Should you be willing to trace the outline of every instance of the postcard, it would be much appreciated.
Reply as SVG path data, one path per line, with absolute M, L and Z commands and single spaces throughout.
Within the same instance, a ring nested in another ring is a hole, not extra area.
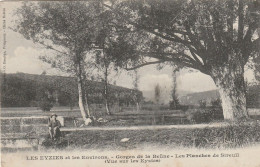
M 1 98 L 1 167 L 40 166 L 115 166 L 184 167 L 188 166 L 207 167 L 260 167 L 260 60 L 259 51 L 260 41 L 259 37 L 260 27 L 260 2 L 255 0 L 174 0 L 170 1 L 152 0 L 87 0 L 83 1 L 0 1 L 0 22 Z

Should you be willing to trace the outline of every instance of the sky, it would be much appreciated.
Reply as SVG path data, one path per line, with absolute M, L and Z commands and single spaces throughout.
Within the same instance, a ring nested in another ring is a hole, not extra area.
M 39 56 L 45 54 L 50 54 L 52 53 L 35 44 L 25 39 L 19 34 L 15 32 L 10 29 L 13 25 L 13 12 L 20 4 L 12 2 L 14 3 L 9 2 L 8 5 L 2 4 L 1 8 L 5 8 L 6 14 L 6 20 L 7 28 L 5 29 L 6 37 L 6 68 L 5 73 L 13 73 L 20 72 L 34 74 L 40 74 L 44 71 L 46 71 L 48 75 L 67 75 L 57 70 L 53 69 L 47 64 L 39 60 Z M 161 70 L 157 70 L 156 65 L 146 66 L 139 69 L 138 70 L 140 77 L 139 89 L 142 91 L 153 91 L 156 84 L 159 84 L 163 91 L 166 91 L 165 96 L 169 96 L 172 86 L 172 68 L 168 66 Z M 189 72 L 191 71 L 186 69 L 179 71 L 177 79 L 178 89 L 183 91 L 196 92 L 206 91 L 216 89 L 215 85 L 211 77 L 200 72 L 193 70 L 193 72 Z M 133 88 L 133 82 L 132 78 L 128 73 L 124 71 L 120 75 L 116 75 L 112 74 L 110 78 L 112 84 L 115 80 L 117 85 L 129 88 Z M 252 70 L 245 70 L 245 76 L 248 81 L 254 81 L 254 76 Z M 1 62 L 3 62 L 3 51 L 1 51 Z M 3 66 L 1 66 L 1 71 L 3 71 Z M 3 43 L 1 40 L 1 46 Z

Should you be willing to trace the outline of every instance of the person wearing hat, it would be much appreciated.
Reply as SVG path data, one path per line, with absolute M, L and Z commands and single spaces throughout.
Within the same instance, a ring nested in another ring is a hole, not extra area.
M 60 137 L 61 133 L 60 131 L 61 123 L 56 119 L 57 117 L 57 115 L 53 113 L 49 119 L 48 125 L 49 129 L 49 131 L 51 139 L 56 140 Z

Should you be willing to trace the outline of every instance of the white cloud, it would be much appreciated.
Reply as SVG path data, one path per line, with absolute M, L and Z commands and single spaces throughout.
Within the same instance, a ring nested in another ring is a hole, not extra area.
M 187 72 L 187 70 L 182 70 L 184 71 L 179 72 L 177 78 L 178 89 L 181 90 L 191 91 L 194 92 L 205 91 L 209 90 L 216 89 L 216 87 L 211 77 L 200 72 Z M 172 75 L 170 71 L 165 71 L 162 73 L 154 73 L 148 70 L 147 73 L 150 72 L 153 74 L 143 74 L 140 79 L 140 90 L 149 91 L 153 90 L 156 84 L 158 83 L 162 89 L 166 91 L 166 92 L 170 92 L 172 88 Z
M 186 73 L 179 76 L 177 80 L 178 87 L 183 90 L 195 92 L 207 91 L 208 90 L 216 89 L 215 83 L 213 81 L 211 77 L 200 72 L 189 72 L 191 73 Z
M 7 58 L 6 72 L 11 73 L 21 72 L 28 73 L 39 74 L 44 70 L 49 68 L 49 65 L 45 63 L 38 59 L 39 55 L 44 54 L 44 51 L 42 50 L 37 50 L 31 47 L 22 47 L 20 46 L 16 48 L 14 52 L 14 56 L 10 57 L 9 55 Z

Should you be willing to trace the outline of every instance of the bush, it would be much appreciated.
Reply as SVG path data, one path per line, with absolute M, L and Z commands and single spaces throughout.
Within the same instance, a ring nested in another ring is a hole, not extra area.
M 171 108 L 167 105 L 160 105 L 159 108 L 159 110 L 169 110 Z
M 207 123 L 211 121 L 210 117 L 210 113 L 205 110 L 197 110 L 197 111 L 190 113 L 189 114 L 187 118 L 188 118 L 188 120 L 192 123 Z
M 176 100 L 171 100 L 169 103 L 170 109 L 174 110 L 178 109 L 176 110 L 180 109 L 180 104 L 178 99 L 174 99 Z
M 142 105 L 142 110 L 153 111 L 158 111 L 169 110 L 170 109 L 169 105 L 166 105 L 162 104 L 162 105 L 157 104 L 159 105 L 155 104 L 147 104 L 145 105 L 146 104 Z
M 201 109 L 205 109 L 207 105 L 207 102 L 204 100 L 200 100 L 199 102 L 199 106 Z
M 45 86 L 41 87 L 40 87 L 37 93 L 37 99 L 39 108 L 43 111 L 50 111 L 51 107 L 52 108 L 55 101 L 54 97 L 53 96 L 53 90 Z
M 47 100 L 43 100 L 39 102 L 39 106 L 42 111 L 50 111 L 53 106 L 53 103 L 51 101 Z
M 224 119 L 222 109 L 220 108 L 216 108 L 210 107 L 212 108 L 202 109 L 194 109 L 190 111 L 187 117 L 190 122 L 193 123 L 206 123 L 216 120 L 222 120 Z
M 214 107 L 222 107 L 222 103 L 220 99 L 221 98 L 216 98 L 218 99 L 212 99 L 211 102 L 211 106 Z

